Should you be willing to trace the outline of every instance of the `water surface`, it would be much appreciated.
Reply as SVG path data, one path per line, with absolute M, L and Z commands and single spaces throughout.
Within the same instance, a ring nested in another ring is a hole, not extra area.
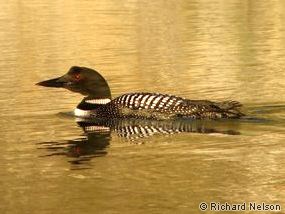
M 284 20 L 285 2 L 276 0 L 270 1 L 215 1 L 211 0 L 171 1 L 116 1 L 112 0 L 96 1 L 27 1 L 0 2 L 0 100 L 1 110 L 0 179 L 2 184 L 0 188 L 0 213 L 195 213 L 199 212 L 198 203 L 211 201 L 237 203 L 254 201 L 280 204 L 285 208 L 284 132 L 285 116 L 285 37 Z M 107 78 L 114 97 L 126 92 L 147 91 L 173 94 L 193 99 L 207 99 L 220 101 L 228 99 L 241 101 L 244 105 L 243 111 L 250 115 L 247 119 L 236 121 L 210 121 L 172 124 L 150 123 L 138 122 L 114 124 L 79 124 L 69 114 L 80 100 L 81 96 L 64 90 L 35 87 L 36 82 L 61 75 L 73 65 L 85 66 L 99 70 Z M 142 130 L 136 135 L 128 135 L 135 128 Z M 157 129 L 156 134 L 147 131 Z

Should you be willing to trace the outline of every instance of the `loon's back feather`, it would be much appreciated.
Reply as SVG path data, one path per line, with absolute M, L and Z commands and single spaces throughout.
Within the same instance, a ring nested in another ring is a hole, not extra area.
M 206 118 L 216 119 L 219 118 L 238 118 L 244 115 L 237 109 L 242 105 L 235 101 L 214 102 L 205 100 L 191 100 L 176 96 L 166 94 L 150 93 L 127 93 L 129 94 L 124 94 L 114 99 L 104 107 L 105 108 L 96 112 L 100 114 L 109 115 L 109 117 L 114 117 L 114 108 L 115 110 L 115 117 L 131 117 L 142 118 L 163 119 L 182 118 L 180 117 L 187 118 L 199 119 Z

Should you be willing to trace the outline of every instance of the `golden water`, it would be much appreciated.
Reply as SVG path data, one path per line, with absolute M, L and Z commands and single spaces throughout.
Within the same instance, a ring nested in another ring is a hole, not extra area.
M 285 148 L 285 125 L 285 2 L 280 0 L 241 1 L 211 0 L 145 1 L 86 0 L 38 1 L 7 1 L 1 0 L 0 5 L 0 104 L 1 108 L 0 181 L 0 213 L 199 213 L 199 203 L 212 201 L 233 203 L 256 202 L 279 203 L 285 209 Z M 64 74 L 73 64 L 98 69 L 108 80 L 114 97 L 126 92 L 145 91 L 174 94 L 193 99 L 225 100 L 229 99 L 238 100 L 244 104 L 244 109 L 254 120 L 213 122 L 211 127 L 238 132 L 241 135 L 190 133 L 167 135 L 157 135 L 132 141 L 119 136 L 114 132 L 105 136 L 86 136 L 72 117 L 66 115 L 81 100 L 81 96 L 64 90 L 35 87 L 36 82 Z

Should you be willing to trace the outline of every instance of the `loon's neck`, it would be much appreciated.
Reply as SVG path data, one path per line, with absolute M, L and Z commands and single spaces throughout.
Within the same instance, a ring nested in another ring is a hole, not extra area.
M 83 110 L 93 110 L 102 105 L 104 105 L 110 102 L 111 101 L 111 97 L 100 98 L 96 98 L 89 96 L 87 97 L 85 97 L 77 106 L 77 108 L 79 108 Z
M 105 105 L 111 101 L 111 97 L 109 98 L 94 98 L 93 96 L 90 96 L 86 97 L 79 103 L 74 111 L 75 116 L 82 117 L 90 117 L 92 113 L 93 114 L 96 114 L 96 110 L 101 107 Z

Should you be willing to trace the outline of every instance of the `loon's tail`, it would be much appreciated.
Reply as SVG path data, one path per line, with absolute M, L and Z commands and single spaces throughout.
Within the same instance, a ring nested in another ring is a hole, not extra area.
M 229 101 L 225 101 L 216 103 L 216 104 L 220 109 L 225 111 L 224 113 L 226 114 L 228 118 L 239 118 L 243 116 L 245 116 L 246 115 L 242 113 L 239 108 L 243 106 L 242 105 L 240 102 L 231 100 Z

